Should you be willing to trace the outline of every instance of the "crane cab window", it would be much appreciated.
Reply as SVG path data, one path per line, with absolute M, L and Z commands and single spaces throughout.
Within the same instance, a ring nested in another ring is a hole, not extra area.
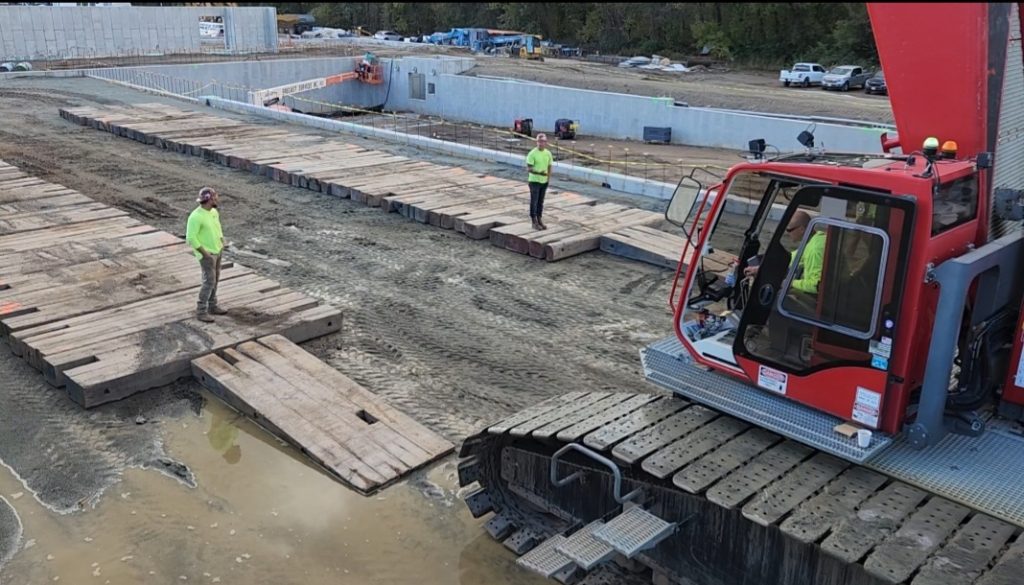
M 682 330 L 694 344 L 695 350 L 706 358 L 734 365 L 733 348 L 736 328 L 750 293 L 746 272 L 759 264 L 764 248 L 778 229 L 779 219 L 800 189 L 810 184 L 807 180 L 758 170 L 738 173 L 729 181 L 725 195 L 728 199 L 707 227 L 704 223 L 710 215 L 706 205 L 702 217 L 696 217 L 699 205 L 694 205 L 685 225 L 698 235 L 709 226 L 711 230 L 697 263 L 693 283 L 687 294 L 686 310 L 683 314 Z
M 789 317 L 813 325 L 817 324 L 859 338 L 869 338 L 873 336 L 877 320 L 881 296 L 879 290 L 885 270 L 889 241 L 888 235 L 882 230 L 841 219 L 819 218 L 810 221 L 799 248 L 793 252 L 788 273 L 779 296 L 779 312 Z
M 762 172 L 745 172 L 736 175 L 729 184 L 726 194 L 727 202 L 714 221 L 705 254 L 701 256 L 696 288 L 692 288 L 688 306 L 695 309 L 705 308 L 719 314 L 728 311 L 741 311 L 744 301 L 739 282 L 749 261 L 757 262 L 759 255 L 778 227 L 779 210 L 785 208 L 798 190 L 807 184 L 798 179 Z M 697 236 L 705 229 L 708 208 L 704 209 L 704 217 L 695 217 L 699 205 L 694 205 L 686 225 L 694 225 Z
M 977 174 L 943 183 L 936 193 L 932 205 L 932 222 L 931 235 L 934 236 L 960 225 L 975 218 L 977 213 L 978 199 L 978 189 Z
M 912 202 L 875 193 L 842 187 L 805 186 L 796 193 L 766 248 L 759 270 L 749 285 L 749 296 L 734 343 L 734 354 L 767 363 L 788 372 L 802 374 L 836 366 L 859 366 L 887 369 L 889 364 L 871 353 L 872 343 L 892 334 L 887 323 L 894 321 L 902 288 L 909 235 L 912 231 Z

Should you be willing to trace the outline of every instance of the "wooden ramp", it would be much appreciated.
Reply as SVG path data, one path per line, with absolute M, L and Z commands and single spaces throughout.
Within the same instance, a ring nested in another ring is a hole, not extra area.
M 641 225 L 618 230 L 601 236 L 600 249 L 607 253 L 675 270 L 687 245 L 684 237 Z
M 270 334 L 282 334 L 298 342 L 341 329 L 341 312 L 304 294 L 286 288 L 239 265 L 225 261 L 217 297 L 230 314 L 218 318 L 216 323 L 201 323 L 193 317 L 202 274 L 189 248 L 179 238 L 129 218 L 125 212 L 99 203 L 68 188 L 39 180 L 0 160 L 0 332 L 14 352 L 43 373 L 49 383 L 66 388 L 73 400 L 88 408 L 171 382 L 190 373 L 190 361 L 200 355 Z
M 529 195 L 525 182 L 478 174 L 459 167 L 440 165 L 372 150 L 334 138 L 291 132 L 286 126 L 254 124 L 160 104 L 146 104 L 135 106 L 87 107 L 60 109 L 61 116 L 69 121 L 170 150 L 201 157 L 234 168 L 246 170 L 287 184 L 346 198 L 434 226 L 457 231 L 473 239 L 488 239 L 496 246 L 553 262 L 600 248 L 602 236 L 632 226 L 651 226 L 663 221 L 660 214 L 596 200 L 571 192 L 550 188 L 546 199 L 544 218 L 549 230 L 534 230 L 528 217 Z
M 450 453 L 455 446 L 387 404 L 375 395 L 278 334 L 247 342 L 192 361 L 193 376 L 213 393 L 272 433 L 292 444 L 344 482 L 362 493 L 371 493 L 413 470 Z
M 693 253 L 693 248 L 688 246 L 685 238 L 674 234 L 645 226 L 633 226 L 602 236 L 600 245 L 602 250 L 608 253 L 630 259 L 640 261 L 674 270 L 678 267 L 681 257 L 684 263 L 683 270 Z M 735 258 L 727 253 L 714 249 L 710 254 L 703 257 L 704 269 L 725 279 Z

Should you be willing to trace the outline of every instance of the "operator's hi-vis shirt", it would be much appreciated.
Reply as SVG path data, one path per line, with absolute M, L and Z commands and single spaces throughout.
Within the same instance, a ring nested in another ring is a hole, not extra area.
M 815 232 L 804 247 L 800 265 L 797 270 L 796 278 L 791 282 L 791 288 L 805 293 L 816 294 L 821 277 L 823 266 L 826 238 L 824 232 Z M 791 253 L 791 264 L 795 260 L 796 250 Z

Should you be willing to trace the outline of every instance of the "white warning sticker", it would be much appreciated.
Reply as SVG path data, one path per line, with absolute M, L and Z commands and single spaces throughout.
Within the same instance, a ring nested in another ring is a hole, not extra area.
M 881 403 L 881 394 L 858 386 L 852 413 L 853 420 L 877 429 Z
M 873 340 L 869 341 L 869 352 L 875 356 L 887 359 L 891 357 L 892 344 L 890 338 L 883 338 L 881 342 Z M 885 343 L 885 339 L 889 341 L 889 343 Z
M 758 377 L 758 385 L 768 390 L 781 394 L 786 394 L 788 382 L 788 374 L 765 366 L 759 366 Z

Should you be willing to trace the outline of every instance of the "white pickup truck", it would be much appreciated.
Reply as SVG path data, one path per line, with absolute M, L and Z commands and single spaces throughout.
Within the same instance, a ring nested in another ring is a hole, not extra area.
M 800 85 L 804 87 L 808 87 L 812 85 L 820 85 L 825 74 L 825 69 L 822 65 L 815 63 L 796 63 L 791 70 L 781 70 L 779 79 L 785 86 L 796 85 Z

